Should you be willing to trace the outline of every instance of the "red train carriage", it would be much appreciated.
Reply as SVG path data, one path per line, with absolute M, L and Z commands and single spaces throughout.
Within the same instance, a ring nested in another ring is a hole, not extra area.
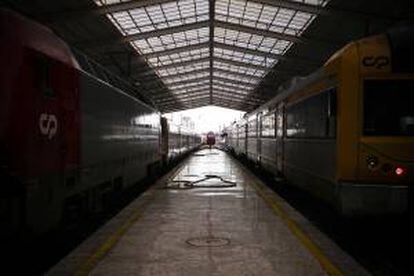
M 155 109 L 132 97 L 115 87 L 84 71 L 78 64 L 68 46 L 48 29 L 34 22 L 9 11 L 0 9 L 0 29 L 1 33 L 0 54 L 0 181 L 1 185 L 0 202 L 0 230 L 8 234 L 24 228 L 36 234 L 43 233 L 59 226 L 63 220 L 77 217 L 84 213 L 98 212 L 109 206 L 120 192 L 148 175 L 162 160 L 161 155 L 170 154 L 160 149 L 169 149 L 169 145 L 162 145 L 163 141 L 168 143 L 168 138 L 160 140 L 161 136 L 160 115 Z M 189 140 L 190 133 L 186 133 L 186 138 L 181 146 L 193 149 L 200 143 L 199 136 Z

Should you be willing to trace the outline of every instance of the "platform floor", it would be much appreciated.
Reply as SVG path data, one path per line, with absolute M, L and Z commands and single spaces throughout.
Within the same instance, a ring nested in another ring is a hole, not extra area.
M 195 153 L 175 171 L 160 181 L 130 205 L 49 271 L 49 275 L 196 275 L 367 275 L 366 271 L 291 207 L 250 173 L 245 171 L 240 164 L 224 152 L 214 149 L 205 149 Z

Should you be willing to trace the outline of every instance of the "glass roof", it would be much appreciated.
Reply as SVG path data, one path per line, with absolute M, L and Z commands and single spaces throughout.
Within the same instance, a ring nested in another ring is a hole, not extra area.
M 231 102 L 231 94 L 238 97 L 254 97 L 255 89 L 266 75 L 278 62 L 294 43 L 298 42 L 302 34 L 316 17 L 318 12 L 304 12 L 309 10 L 300 7 L 324 7 L 329 0 L 287 0 L 273 3 L 269 0 L 215 0 L 214 15 L 210 15 L 209 0 L 175 0 L 133 1 L 135 4 L 128 0 L 94 0 L 98 6 L 119 7 L 115 9 L 109 9 L 106 15 L 125 38 L 148 63 L 175 97 L 183 102 L 182 95 L 190 95 L 194 92 L 194 97 L 188 97 L 192 101 L 198 97 L 203 99 L 210 95 L 210 100 L 224 100 L 222 93 L 226 93 L 226 100 Z M 280 2 L 286 2 L 294 5 L 281 5 Z M 209 104 L 221 104 L 219 102 Z

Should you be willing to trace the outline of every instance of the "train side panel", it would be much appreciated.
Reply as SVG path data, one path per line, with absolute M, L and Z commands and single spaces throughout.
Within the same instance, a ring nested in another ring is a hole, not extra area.
M 238 126 L 237 130 L 238 132 L 237 136 L 238 138 L 238 143 L 236 153 L 241 156 L 246 156 L 247 134 L 247 127 L 245 123 L 246 122 L 241 122 Z
M 337 88 L 331 86 L 336 85 L 324 79 L 313 85 L 310 89 L 301 92 L 303 96 L 298 99 L 292 99 L 286 103 L 285 113 L 286 120 L 285 135 L 283 144 L 284 152 L 284 169 L 283 173 L 286 177 L 293 185 L 298 186 L 308 191 L 316 196 L 332 203 L 335 199 L 337 159 L 336 128 L 336 102 Z
M 248 121 L 247 133 L 246 146 L 246 154 L 248 158 L 254 162 L 258 162 L 258 121 L 257 114 L 255 114 L 249 118 Z
M 259 141 L 260 145 L 260 154 L 259 158 L 261 166 L 267 170 L 277 175 L 277 161 L 276 142 L 277 144 L 276 137 L 276 133 L 275 124 L 276 122 L 274 110 L 262 115 L 260 124 L 261 124 L 259 136 L 261 137 Z
M 118 179 L 124 188 L 147 176 L 150 166 L 160 160 L 159 144 L 160 130 L 160 117 L 155 111 L 132 97 L 125 94 L 113 87 L 82 72 L 80 79 L 81 87 L 81 112 L 82 116 L 81 131 L 81 142 L 82 156 L 81 160 L 82 174 L 82 182 L 84 186 L 95 185 Z

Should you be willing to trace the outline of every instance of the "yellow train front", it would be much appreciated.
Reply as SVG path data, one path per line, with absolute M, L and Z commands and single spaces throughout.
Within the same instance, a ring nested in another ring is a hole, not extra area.
M 414 176 L 414 77 L 410 47 L 414 45 L 411 31 L 398 30 L 392 33 L 370 37 L 349 44 L 332 56 L 320 70 L 307 77 L 295 82 L 269 102 L 246 116 L 247 123 L 241 122 L 237 128 L 248 128 L 244 137 L 248 141 L 244 154 L 249 158 L 273 173 L 283 175 L 289 183 L 302 188 L 337 207 L 341 214 L 348 216 L 394 214 L 403 213 L 408 210 L 409 194 Z
M 409 48 L 413 46 L 412 33 L 399 31 L 386 35 L 382 35 L 361 40 L 346 47 L 326 64 L 326 70 L 338 76 L 339 91 L 338 95 L 337 162 L 336 182 L 339 184 L 337 192 L 339 206 L 344 214 L 352 215 L 357 214 L 374 214 L 403 213 L 408 209 L 409 193 L 414 177 L 414 106 L 414 81 L 413 66 L 409 64 L 412 59 Z

